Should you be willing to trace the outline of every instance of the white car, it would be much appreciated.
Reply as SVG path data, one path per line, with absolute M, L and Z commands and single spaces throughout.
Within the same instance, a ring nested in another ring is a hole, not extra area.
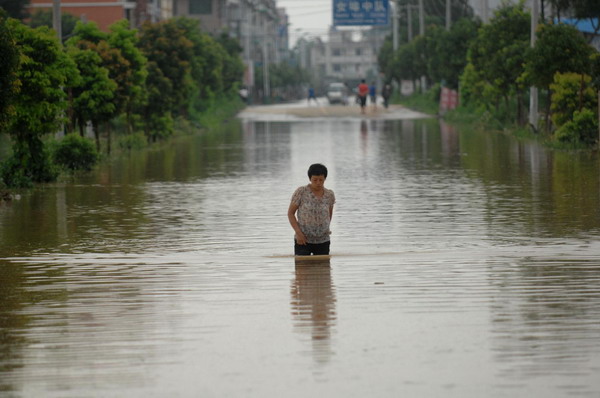
M 345 84 L 341 83 L 331 83 L 328 88 L 326 96 L 330 104 L 334 104 L 339 103 L 344 105 L 348 105 L 348 89 Z

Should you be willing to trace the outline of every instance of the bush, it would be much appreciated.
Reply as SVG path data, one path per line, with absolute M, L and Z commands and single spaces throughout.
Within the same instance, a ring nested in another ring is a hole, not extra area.
M 141 149 L 147 146 L 147 139 L 143 133 L 139 132 L 134 134 L 129 134 L 120 138 L 118 142 L 119 147 L 124 150 Z
M 559 127 L 568 122 L 573 120 L 574 112 L 584 108 L 595 109 L 597 102 L 596 91 L 591 87 L 591 76 L 572 73 L 557 73 L 554 77 L 554 82 L 550 87 L 552 91 L 552 102 L 551 109 L 553 113 L 552 120 L 555 126 Z
M 593 111 L 584 108 L 582 111 L 574 111 L 573 120 L 566 123 L 557 130 L 554 134 L 555 139 L 562 143 L 581 144 L 588 146 L 591 146 L 598 141 L 598 124 L 596 116 Z
M 77 134 L 68 134 L 60 141 L 56 145 L 54 156 L 55 163 L 68 169 L 73 170 L 91 170 L 98 160 L 98 154 L 95 146 L 92 141 Z
M 40 140 L 33 140 L 27 145 L 20 145 L 17 141 L 12 148 L 12 153 L 0 166 L 0 178 L 4 183 L 6 187 L 13 188 L 27 188 L 32 187 L 34 183 L 44 183 L 54 181 L 58 175 L 58 171 L 52 160 L 48 149 L 44 143 Z

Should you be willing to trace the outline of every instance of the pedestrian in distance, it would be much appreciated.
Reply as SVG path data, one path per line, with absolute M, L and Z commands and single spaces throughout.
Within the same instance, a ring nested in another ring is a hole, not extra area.
M 377 91 L 375 83 L 373 81 L 369 87 L 369 94 L 370 100 L 373 105 L 373 108 L 376 109 L 376 99 Z
M 382 90 L 382 94 L 384 106 L 387 109 L 389 105 L 389 99 L 391 96 L 392 92 L 392 88 L 390 84 L 385 84 Z
M 334 192 L 324 187 L 328 171 L 324 165 L 318 163 L 310 165 L 308 172 L 309 184 L 297 188 L 292 196 L 288 211 L 288 217 L 290 224 L 295 232 L 294 241 L 294 252 L 296 256 L 323 255 L 328 255 L 330 250 L 330 223 L 332 218 L 335 199 Z
M 239 91 L 239 95 L 242 100 L 244 103 L 248 103 L 248 98 L 249 92 L 245 85 Z
M 318 101 L 316 97 L 314 88 L 313 87 L 309 87 L 308 92 L 308 105 L 310 105 L 310 101 L 313 100 L 314 100 L 317 105 L 319 105 Z
M 363 79 L 357 88 L 357 95 L 358 101 L 360 105 L 362 114 L 365 114 L 365 109 L 367 100 L 367 96 L 369 92 L 369 88 L 364 79 Z

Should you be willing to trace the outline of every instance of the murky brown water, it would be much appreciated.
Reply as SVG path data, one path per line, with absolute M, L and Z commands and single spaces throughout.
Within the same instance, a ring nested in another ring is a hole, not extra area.
M 436 120 L 349 120 L 233 121 L 224 131 L 182 138 L 166 149 L 133 154 L 86 176 L 26 193 L 21 200 L 0 206 L 0 397 L 596 397 L 600 396 L 600 175 L 597 155 L 549 152 L 533 143 L 521 143 L 503 135 L 441 127 Z M 326 185 L 336 192 L 331 260 L 295 263 L 292 253 L 292 231 L 285 216 L 293 189 L 307 182 L 306 168 L 316 160 L 325 163 L 331 172 Z

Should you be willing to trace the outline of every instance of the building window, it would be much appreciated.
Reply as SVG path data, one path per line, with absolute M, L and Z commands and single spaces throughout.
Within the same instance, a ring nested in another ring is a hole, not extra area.
M 360 48 L 356 48 L 355 51 L 355 55 L 359 56 L 362 55 L 362 49 Z
M 213 10 L 212 9 L 212 4 L 213 0 L 189 0 L 189 13 L 192 14 L 212 14 Z
M 333 64 L 332 67 L 333 67 L 333 71 L 336 72 L 340 72 L 341 70 L 341 65 L 339 64 Z
M 340 56 L 341 54 L 341 50 L 336 48 L 337 49 L 332 49 L 332 55 L 335 56 Z

